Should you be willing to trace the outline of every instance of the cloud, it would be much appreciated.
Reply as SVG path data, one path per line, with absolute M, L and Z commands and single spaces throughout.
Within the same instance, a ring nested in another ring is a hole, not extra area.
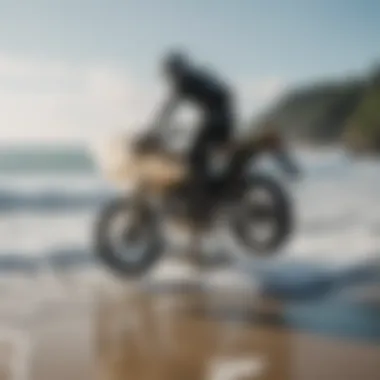
M 0 131 L 2 141 L 15 140 L 81 140 L 95 137 L 105 133 L 111 133 L 112 129 L 127 128 L 142 121 L 157 97 L 156 92 L 146 88 L 125 70 L 109 65 L 74 65 L 45 61 L 34 61 L 0 55 L 0 103 L 2 111 L 0 115 Z
M 70 67 L 59 62 L 49 62 L 49 63 L 38 61 L 31 59 L 24 59 L 21 57 L 15 57 L 1 53 L 0 58 L 0 77 L 22 78 L 39 77 L 55 77 L 66 74 Z
M 26 141 L 50 141 L 97 140 L 123 129 L 132 131 L 144 124 L 152 121 L 152 113 L 161 94 L 160 84 L 147 84 L 126 69 L 112 64 L 72 64 L 61 62 L 39 60 L 0 54 L 0 141 L 4 143 L 11 140 Z M 252 114 L 253 110 L 271 101 L 283 88 L 283 83 L 274 77 L 260 81 L 240 81 L 239 90 L 243 113 Z M 184 118 L 193 119 L 195 114 L 185 109 L 183 113 Z

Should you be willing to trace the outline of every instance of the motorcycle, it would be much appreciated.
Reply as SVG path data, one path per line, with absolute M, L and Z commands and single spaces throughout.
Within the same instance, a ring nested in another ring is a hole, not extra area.
M 164 252 L 166 245 L 164 226 L 167 221 L 185 226 L 191 235 L 190 247 L 194 255 L 201 237 L 212 230 L 217 220 L 224 218 L 233 237 L 242 245 L 255 255 L 266 256 L 275 255 L 293 231 L 293 220 L 291 200 L 284 188 L 274 178 L 250 170 L 254 161 L 261 155 L 268 152 L 281 157 L 280 161 L 288 174 L 298 174 L 298 169 L 286 152 L 282 140 L 278 134 L 266 130 L 237 139 L 218 151 L 230 159 L 221 172 L 212 176 L 201 200 L 194 195 L 192 178 L 184 155 L 178 154 L 166 146 L 164 134 L 150 132 L 134 139 L 120 138 L 107 155 L 109 162 L 104 171 L 109 179 L 115 183 L 129 183 L 133 188 L 128 195 L 123 195 L 112 200 L 101 211 L 95 225 L 94 238 L 95 243 L 94 250 L 100 261 L 115 272 L 124 276 L 134 277 L 142 275 L 152 268 Z M 255 236 L 254 230 L 261 223 L 269 223 L 272 228 L 271 234 L 262 238 Z M 112 236 L 112 228 L 116 221 L 120 222 L 119 230 Z M 253 197 L 256 195 L 267 195 L 267 200 Z

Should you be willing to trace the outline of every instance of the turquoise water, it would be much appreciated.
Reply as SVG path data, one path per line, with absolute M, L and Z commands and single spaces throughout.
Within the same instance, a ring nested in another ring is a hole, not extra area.
M 80 147 L 39 147 L 4 147 L 0 149 L 0 173 L 52 173 L 56 172 L 69 173 L 90 173 L 95 171 L 95 165 L 87 149 Z

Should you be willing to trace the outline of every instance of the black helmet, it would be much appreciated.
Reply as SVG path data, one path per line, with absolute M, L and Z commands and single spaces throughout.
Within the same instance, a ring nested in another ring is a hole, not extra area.
M 164 67 L 165 72 L 170 73 L 176 73 L 180 72 L 185 68 L 188 66 L 189 61 L 187 55 L 182 52 L 178 51 L 171 51 L 165 56 L 163 65 Z

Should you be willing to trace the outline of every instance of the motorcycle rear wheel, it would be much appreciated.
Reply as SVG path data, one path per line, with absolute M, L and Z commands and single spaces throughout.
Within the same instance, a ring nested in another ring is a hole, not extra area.
M 273 256 L 279 253 L 279 249 L 284 245 L 293 231 L 293 211 L 291 199 L 283 187 L 275 180 L 268 176 L 262 175 L 255 175 L 248 180 L 246 184 L 246 188 L 242 197 L 238 202 L 235 210 L 230 217 L 231 229 L 234 236 L 241 245 L 258 256 Z M 258 227 L 258 223 L 264 220 L 270 221 L 273 229 L 271 235 L 263 240 L 261 240 L 252 234 L 252 229 Z M 255 205 L 249 198 L 250 194 L 260 190 L 268 195 L 271 200 L 270 206 L 261 200 L 257 201 Z

